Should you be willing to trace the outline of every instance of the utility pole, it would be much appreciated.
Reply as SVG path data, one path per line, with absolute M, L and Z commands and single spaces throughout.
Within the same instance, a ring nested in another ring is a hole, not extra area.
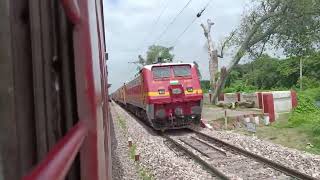
M 302 91 L 302 83 L 303 71 L 302 73 L 303 67 L 303 60 L 301 56 L 300 59 L 300 91 Z

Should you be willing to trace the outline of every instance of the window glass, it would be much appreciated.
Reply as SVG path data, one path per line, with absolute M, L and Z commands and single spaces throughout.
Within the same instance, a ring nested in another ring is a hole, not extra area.
M 154 78 L 166 78 L 170 77 L 170 68 L 168 67 L 153 67 L 152 70 Z
M 187 76 L 191 76 L 191 70 L 190 66 L 186 65 L 184 66 L 173 66 L 174 75 L 177 76 L 182 77 Z

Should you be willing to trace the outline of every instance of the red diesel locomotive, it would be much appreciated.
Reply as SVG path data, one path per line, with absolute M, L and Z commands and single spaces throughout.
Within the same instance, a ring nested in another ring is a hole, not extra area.
M 163 63 L 159 64 L 146 65 L 142 68 L 132 81 L 126 83 L 112 94 L 113 100 L 121 104 L 139 117 L 145 120 L 155 129 L 159 130 L 183 128 L 188 127 L 193 124 L 199 124 L 201 119 L 202 103 L 203 96 L 196 68 L 194 64 L 184 63 Z

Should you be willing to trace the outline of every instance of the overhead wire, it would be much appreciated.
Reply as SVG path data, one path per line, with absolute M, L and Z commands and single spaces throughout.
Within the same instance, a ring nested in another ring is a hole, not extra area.
M 167 0 L 167 1 L 164 7 L 161 11 L 160 13 L 152 24 L 151 27 L 150 31 L 148 32 L 146 36 L 143 40 L 142 42 L 143 42 L 142 44 L 146 44 L 145 43 L 148 38 L 152 33 L 154 30 L 156 26 L 159 22 L 160 19 L 165 11 L 168 7 L 170 0 Z M 143 48 L 143 45 L 142 46 L 142 47 L 140 47 L 139 51 Z
M 173 46 L 174 47 L 178 41 L 183 35 L 190 27 L 196 20 L 198 18 L 196 17 L 191 21 L 192 22 L 187 25 L 189 26 L 185 26 L 187 27 L 182 31 L 183 32 L 179 34 L 173 43 L 172 47 Z
M 186 27 L 177 37 L 173 42 L 172 44 L 173 44 L 172 46 L 174 47 L 177 43 L 179 40 L 184 34 L 191 26 L 197 19 L 198 18 L 200 18 L 202 14 L 210 4 L 212 1 L 213 0 L 209 0 L 201 11 L 197 13 L 195 17 L 193 19 Z
M 182 14 L 182 13 L 189 5 L 192 1 L 193 0 L 189 0 L 185 5 L 178 13 L 173 19 L 165 28 L 161 33 L 156 39 L 153 44 L 154 44 L 162 38 L 164 34 L 168 31 L 169 27 L 174 23 L 180 14 Z

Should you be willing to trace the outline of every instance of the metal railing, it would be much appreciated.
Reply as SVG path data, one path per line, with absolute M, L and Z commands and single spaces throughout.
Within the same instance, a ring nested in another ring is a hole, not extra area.
M 74 127 L 70 129 L 68 133 L 60 140 L 54 146 L 44 159 L 28 174 L 21 179 L 25 180 L 60 180 L 64 179 L 72 164 L 87 134 L 87 128 L 84 122 L 79 121 Z

